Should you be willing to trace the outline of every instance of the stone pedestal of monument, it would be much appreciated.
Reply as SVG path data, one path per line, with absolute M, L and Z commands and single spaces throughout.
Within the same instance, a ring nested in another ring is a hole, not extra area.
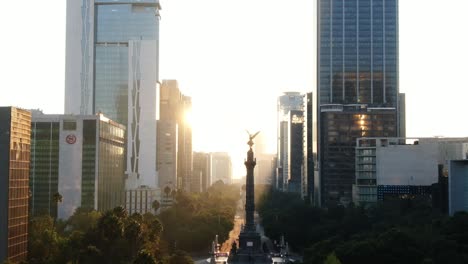
M 245 232 L 241 232 L 239 236 L 239 249 L 238 253 L 250 253 L 252 254 L 257 253 L 261 253 L 262 251 L 262 247 L 260 234 L 256 232 L 251 232 L 247 231 Z

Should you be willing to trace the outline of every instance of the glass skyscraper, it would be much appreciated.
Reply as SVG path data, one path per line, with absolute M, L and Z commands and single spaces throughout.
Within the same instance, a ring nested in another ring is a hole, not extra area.
M 273 184 L 277 190 L 287 191 L 287 185 L 289 177 L 289 145 L 289 134 L 288 125 L 290 121 L 290 111 L 303 111 L 303 103 L 304 97 L 301 93 L 297 92 L 285 92 L 284 94 L 278 97 L 277 104 L 277 152 L 278 156 L 277 163 L 277 170 Z
M 29 216 L 28 211 L 29 189 L 30 139 L 31 141 L 31 112 L 13 107 L 0 107 L 0 262 L 3 263 L 8 260 L 16 263 L 26 261 L 28 250 L 28 228 Z
M 398 77 L 398 0 L 318 0 L 318 49 L 317 86 L 318 154 L 319 180 L 318 184 L 320 195 L 318 203 L 327 206 L 341 204 L 345 205 L 351 201 L 355 170 L 355 151 L 356 139 L 360 137 L 395 137 L 402 133 L 400 122 L 400 115 Z
M 119 123 L 124 124 L 127 128 L 127 173 L 136 187 L 142 185 L 157 188 L 156 159 L 156 93 L 158 81 L 159 16 L 160 5 L 158 0 L 67 0 L 67 18 L 65 114 L 72 114 L 91 115 L 100 112 Z

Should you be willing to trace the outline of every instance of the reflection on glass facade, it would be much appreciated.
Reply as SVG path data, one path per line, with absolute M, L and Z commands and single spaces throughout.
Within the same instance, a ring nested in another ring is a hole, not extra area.
M 54 194 L 58 193 L 59 161 L 59 142 L 60 122 L 32 122 L 31 141 L 31 156 L 30 179 L 30 188 L 32 196 L 30 203 L 30 211 L 32 215 L 37 215 L 48 214 L 55 218 L 57 215 L 57 203 L 53 200 Z
M 383 111 L 382 110 L 363 113 L 359 111 L 354 112 L 350 111 L 342 112 L 325 112 L 321 113 L 321 118 L 322 124 L 320 132 L 322 136 L 320 143 L 322 151 L 320 152 L 322 160 L 321 167 L 322 194 L 325 199 L 325 204 L 334 204 L 350 202 L 352 197 L 352 184 L 354 184 L 355 166 L 355 155 L 356 139 L 362 137 L 393 137 L 397 134 L 396 125 L 397 120 L 394 111 Z
M 304 116 L 303 111 L 294 110 L 289 112 L 288 133 L 288 153 L 289 151 L 288 159 L 289 157 L 288 166 L 289 166 L 288 171 L 289 172 L 288 176 L 287 187 L 289 192 L 301 193 L 302 173 L 303 157 L 303 132 Z
M 111 121 L 101 120 L 100 119 L 99 138 L 99 154 L 98 193 L 98 202 L 97 204 L 98 210 L 103 211 L 109 210 L 118 206 L 124 206 L 124 184 L 125 148 L 125 129 L 123 126 Z
M 319 103 L 324 104 L 347 104 L 362 103 L 374 106 L 396 106 L 397 102 L 398 88 L 398 20 L 397 14 L 398 0 L 319 0 L 319 7 L 319 74 Z
M 0 107 L 0 261 L 9 260 L 15 262 L 25 261 L 27 257 L 28 231 L 29 170 L 30 162 L 31 115 L 32 114 L 28 111 L 11 107 Z
M 82 162 L 81 166 L 82 170 L 81 187 L 81 205 L 79 206 L 89 209 L 98 209 L 94 206 L 95 197 L 96 160 L 97 142 L 96 143 L 97 124 L 97 120 L 93 119 L 89 120 L 83 120 L 82 133 L 83 137 L 82 150 Z
M 129 40 L 153 40 L 157 39 L 158 7 L 155 1 L 96 1 L 95 16 L 95 57 L 94 112 L 102 112 L 117 122 L 127 125 L 128 105 L 128 76 L 129 72 L 128 68 L 129 44 Z
M 398 0 L 318 0 L 318 7 L 318 108 L 318 160 L 320 179 L 320 204 L 327 206 L 339 204 L 347 205 L 352 199 L 352 187 L 355 177 L 355 146 L 357 137 L 391 137 L 399 135 L 398 84 Z

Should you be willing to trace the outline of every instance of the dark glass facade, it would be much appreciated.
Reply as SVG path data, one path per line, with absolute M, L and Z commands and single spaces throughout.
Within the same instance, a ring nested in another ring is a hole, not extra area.
M 389 200 L 412 199 L 417 198 L 421 199 L 425 198 L 428 202 L 432 202 L 432 198 L 431 196 L 433 192 L 433 186 L 421 186 L 399 185 L 377 185 L 377 193 L 378 201 L 381 202 Z
M 376 106 L 388 106 L 393 107 L 397 105 L 398 86 L 398 0 L 318 0 L 318 29 L 319 65 L 318 69 L 319 81 L 319 94 L 318 99 L 320 104 L 350 104 L 361 103 Z
M 314 194 L 314 166 L 313 143 L 313 102 L 313 98 L 312 93 L 307 93 L 305 97 L 304 104 L 304 116 L 303 133 L 304 140 L 303 149 L 303 156 L 304 160 L 303 162 L 302 185 L 302 196 L 309 201 L 312 201 Z
M 81 193 L 81 207 L 89 209 L 95 209 L 95 195 L 96 161 L 97 141 L 96 137 L 97 129 L 97 120 L 92 119 L 90 120 L 83 120 L 83 131 L 82 160 L 82 170 Z M 100 158 L 98 162 L 101 162 Z
M 327 112 L 321 113 L 321 120 L 322 124 L 320 134 L 322 135 L 320 143 L 321 151 L 321 184 L 322 201 L 326 205 L 345 204 L 350 202 L 352 198 L 352 186 L 355 180 L 355 155 L 356 139 L 362 137 L 393 137 L 397 134 L 396 125 L 397 120 L 394 111 L 383 111 L 363 112 L 359 110 L 354 111 L 348 110 L 341 112 Z
M 288 137 L 288 124 L 290 117 L 289 115 L 291 110 L 303 110 L 303 101 L 304 97 L 301 93 L 297 92 L 285 92 L 284 94 L 278 97 L 277 104 L 277 164 L 277 168 L 276 173 L 281 172 L 281 174 L 276 174 L 275 179 L 273 184 L 276 189 L 283 191 L 287 191 L 288 180 L 289 170 L 289 166 Z
M 318 0 L 318 81 L 317 85 L 318 151 L 319 182 L 315 183 L 320 187 L 320 202 L 321 206 L 345 205 L 352 201 L 352 185 L 355 179 L 355 147 L 357 137 L 394 137 L 400 134 L 398 75 L 398 0 Z
M 288 159 L 289 157 L 288 164 L 289 165 L 288 172 L 289 170 L 287 185 L 288 191 L 292 192 L 301 193 L 302 173 L 303 157 L 303 130 L 304 118 L 303 111 L 291 110 L 289 116 L 290 116 L 288 124 Z
M 29 182 L 30 152 L 31 124 L 31 113 L 28 111 L 11 107 L 0 107 L 0 262 L 7 260 L 15 262 L 25 261 L 27 257 L 28 231 Z
M 32 215 L 48 214 L 55 218 L 57 215 L 57 204 L 53 198 L 54 194 L 58 193 L 59 161 L 59 146 L 60 124 L 59 122 L 32 122 L 31 149 L 30 186 L 32 197 L 30 204 L 31 206 L 30 211 Z

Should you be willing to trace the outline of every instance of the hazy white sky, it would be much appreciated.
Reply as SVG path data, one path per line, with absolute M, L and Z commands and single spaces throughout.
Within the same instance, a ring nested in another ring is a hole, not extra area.
M 243 159 L 247 139 L 244 129 L 262 130 L 271 151 L 275 151 L 276 123 L 276 98 L 284 91 L 311 91 L 315 89 L 315 35 L 315 0 L 162 0 L 160 35 L 160 79 L 177 79 L 183 92 L 193 98 L 194 150 L 219 151 L 228 151 L 233 154 L 234 175 L 243 174 Z M 468 72 L 468 0 L 400 0 L 400 91 L 407 93 L 407 136 L 468 136 L 468 124 L 465 117 L 468 86 L 466 79 Z M 41 108 L 47 113 L 63 113 L 65 60 L 65 32 L 66 0 L 39 1 L 32 0 L 2 2 L 0 13 L 0 72 L 1 76 L 0 105 L 11 105 L 26 108 Z

